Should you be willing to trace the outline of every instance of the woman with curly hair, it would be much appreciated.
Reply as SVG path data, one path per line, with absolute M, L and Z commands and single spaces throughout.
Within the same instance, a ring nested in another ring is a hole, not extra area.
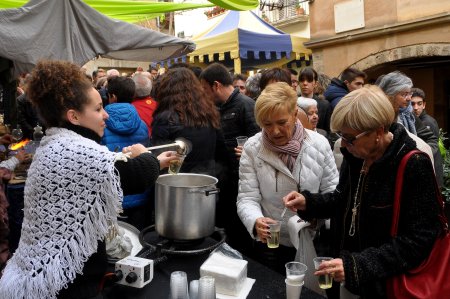
M 181 137 L 185 138 L 192 143 L 192 150 L 185 159 L 181 168 L 180 172 L 191 173 L 200 173 L 215 176 L 215 157 L 217 137 L 219 136 L 219 140 L 223 139 L 219 133 L 220 121 L 219 113 L 212 100 L 207 95 L 202 88 L 200 82 L 192 71 L 186 68 L 175 68 L 168 71 L 161 79 L 156 98 L 158 99 L 159 105 L 154 115 L 152 141 L 154 145 L 173 142 L 176 138 Z
M 24 217 L 19 245 L 14 255 L 7 264 L 0 282 L 0 299 L 25 298 L 103 298 L 98 289 L 101 281 L 107 270 L 107 258 L 105 240 L 110 225 L 116 223 L 118 214 L 121 210 L 123 195 L 142 192 L 156 181 L 161 168 L 167 167 L 169 162 L 173 157 L 166 153 L 161 154 L 158 158 L 147 152 L 143 145 L 138 144 L 127 147 L 123 151 L 130 153 L 131 159 L 126 160 L 124 154 L 111 152 L 99 143 L 104 132 L 108 115 L 103 108 L 101 97 L 98 92 L 75 64 L 59 61 L 43 61 L 38 63 L 32 74 L 32 78 L 28 90 L 29 97 L 47 128 L 46 135 L 41 141 L 29 169 L 24 192 Z

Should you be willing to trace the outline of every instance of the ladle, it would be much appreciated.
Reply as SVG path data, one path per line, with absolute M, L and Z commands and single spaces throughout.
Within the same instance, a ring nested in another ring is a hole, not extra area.
M 174 143 L 159 145 L 145 148 L 149 151 L 166 148 L 173 147 L 177 147 L 177 154 L 182 155 L 187 155 L 191 152 L 192 148 L 192 143 L 188 140 L 182 137 L 178 137 L 180 138 L 176 138 Z M 131 153 L 129 151 L 128 153 L 124 153 L 125 156 L 129 157 Z
M 177 147 L 177 153 L 181 155 L 185 155 L 189 154 L 192 148 L 192 143 L 188 140 L 182 137 L 178 137 L 180 138 L 176 138 L 174 143 L 167 144 L 149 147 L 147 147 L 147 150 L 151 151 L 152 150 L 178 146 Z

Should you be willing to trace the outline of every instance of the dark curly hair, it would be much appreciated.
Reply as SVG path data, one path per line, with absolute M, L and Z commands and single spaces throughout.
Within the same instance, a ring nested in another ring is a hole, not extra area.
M 66 121 L 65 114 L 70 108 L 81 112 L 84 106 L 90 101 L 87 92 L 92 88 L 92 84 L 81 71 L 79 66 L 67 61 L 51 61 L 46 60 L 38 62 L 32 73 L 32 77 L 27 90 L 27 94 L 46 127 L 61 127 Z
M 220 120 L 219 113 L 212 100 L 207 95 L 201 86 L 200 82 L 192 71 L 186 68 L 175 68 L 170 70 L 162 76 L 156 97 L 160 103 L 154 114 L 154 117 L 159 114 L 165 111 L 173 112 L 177 114 L 182 124 L 189 127 L 206 127 L 211 126 L 217 129 L 220 127 Z

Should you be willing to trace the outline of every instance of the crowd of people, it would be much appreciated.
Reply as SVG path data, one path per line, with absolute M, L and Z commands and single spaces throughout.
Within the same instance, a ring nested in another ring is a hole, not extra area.
M 141 230 L 153 222 L 153 184 L 177 155 L 171 150 L 154 155 L 146 150 L 147 146 L 171 143 L 181 136 L 192 143 L 192 150 L 184 160 L 180 172 L 205 174 L 218 178 L 220 191 L 216 211 L 216 226 L 224 228 L 228 244 L 248 256 L 285 275 L 284 265 L 300 255 L 290 233 L 289 220 L 307 222 L 303 229 L 312 237 L 309 241 L 317 254 L 335 257 L 331 261 L 323 263 L 315 275 L 332 274 L 336 284 L 327 294 L 329 298 L 386 298 L 386 279 L 418 266 L 428 255 L 435 240 L 441 231 L 434 179 L 442 186 L 443 175 L 442 160 L 438 146 L 439 131 L 437 123 L 426 111 L 426 95 L 405 74 L 395 71 L 379 77 L 374 84 L 365 86 L 367 75 L 354 67 L 346 69 L 336 78 L 330 78 L 311 67 L 296 70 L 277 67 L 263 70 L 249 77 L 239 74 L 232 75 L 223 64 L 213 63 L 203 69 L 184 64 L 173 65 L 164 74 L 155 68 L 139 69 L 131 76 L 123 76 L 116 70 L 97 69 L 90 75 L 72 63 L 59 61 L 41 61 L 27 77 L 23 93 L 18 99 L 22 126 L 28 133 L 38 122 L 46 127 L 46 131 L 29 169 L 26 183 L 24 218 L 19 246 L 10 259 L 1 259 L 0 298 L 103 298 L 98 286 L 106 272 L 107 261 L 105 238 L 109 227 L 119 216 Z M 389 235 L 397 169 L 401 158 L 416 147 L 428 155 L 415 155 L 407 165 L 402 198 L 405 209 L 401 209 L 398 236 Z M 269 224 L 281 221 L 279 248 L 268 248 L 266 244 L 270 237 Z M 237 145 L 236 137 L 249 137 L 244 146 Z

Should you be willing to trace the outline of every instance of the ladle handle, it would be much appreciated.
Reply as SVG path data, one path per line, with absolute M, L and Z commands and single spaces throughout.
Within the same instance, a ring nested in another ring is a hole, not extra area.
M 156 149 L 164 148 L 169 147 L 178 146 L 178 144 L 176 143 L 173 143 L 169 144 L 160 145 L 156 146 L 148 147 L 146 149 L 149 151 Z

